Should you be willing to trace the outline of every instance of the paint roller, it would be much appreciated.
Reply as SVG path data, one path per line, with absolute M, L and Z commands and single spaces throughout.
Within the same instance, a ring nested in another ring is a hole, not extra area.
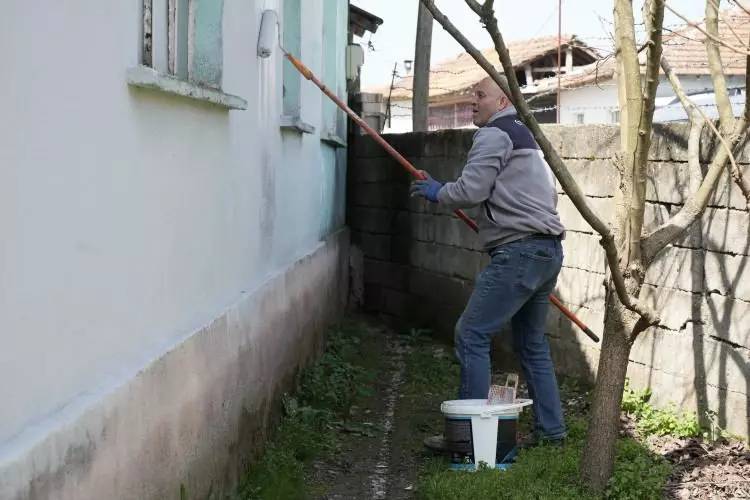
M 346 105 L 341 99 L 327 88 L 302 62 L 286 51 L 281 43 L 278 16 L 274 10 L 269 9 L 262 12 L 261 23 L 258 40 L 257 53 L 260 58 L 269 58 L 276 44 L 294 67 L 307 79 L 311 81 L 369 135 L 379 144 L 404 168 L 414 177 L 418 179 L 423 179 L 424 175 L 390 145 L 374 130 Z M 556 297 L 550 293 L 549 299 L 558 309 L 584 332 L 593 342 L 599 342 L 599 337 L 595 334 L 571 311 Z M 470 227 L 476 232 L 478 229 L 476 223 L 461 210 L 453 212 Z
M 278 17 L 276 11 L 268 9 L 263 11 L 262 15 L 257 47 L 257 55 L 262 58 L 267 58 L 272 54 L 274 46 L 277 40 Z

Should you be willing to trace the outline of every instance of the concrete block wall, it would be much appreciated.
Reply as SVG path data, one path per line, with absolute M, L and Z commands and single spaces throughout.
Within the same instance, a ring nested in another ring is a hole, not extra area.
M 632 349 L 629 376 L 634 387 L 652 386 L 656 404 L 674 403 L 704 417 L 707 410 L 715 411 L 720 425 L 746 437 L 750 432 L 750 219 L 741 193 L 725 172 L 703 217 L 678 241 L 666 248 L 648 271 L 643 294 L 662 312 L 663 324 L 642 334 Z M 448 211 L 424 201 L 408 197 L 409 176 L 371 138 L 358 136 L 350 152 L 347 215 L 353 242 L 364 254 L 364 307 L 400 324 L 432 328 L 448 338 L 472 290 L 474 278 L 489 260 L 479 247 L 474 233 Z M 566 257 L 555 294 L 596 332 L 603 329 L 606 261 L 597 235 L 581 217 L 567 196 L 560 189 L 558 208 L 568 233 L 563 245 Z M 545 126 L 545 131 L 562 156 L 590 202 L 606 220 L 613 214 L 617 174 L 611 161 L 620 144 L 619 130 L 612 126 Z M 691 192 L 687 158 L 687 126 L 680 124 L 656 125 L 650 159 L 645 226 L 647 230 L 661 224 L 680 209 Z M 436 132 L 387 135 L 386 139 L 418 168 L 426 169 L 439 180 L 453 180 L 461 173 L 472 138 L 471 130 L 448 130 Z M 558 371 L 592 379 L 597 369 L 599 348 L 551 306 L 548 331 Z M 708 161 L 717 145 L 707 132 L 701 144 L 701 162 Z M 500 334 L 495 345 L 500 360 L 510 352 L 509 336 Z M 737 156 L 745 175 L 750 175 L 750 146 Z

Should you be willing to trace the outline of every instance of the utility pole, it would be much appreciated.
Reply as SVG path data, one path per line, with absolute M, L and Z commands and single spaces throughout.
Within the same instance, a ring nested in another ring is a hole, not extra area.
M 561 108 L 560 110 L 561 102 L 561 24 L 562 14 L 561 12 L 562 0 L 558 0 L 558 43 L 557 66 L 557 89 L 556 122 L 560 124 Z
M 422 2 L 419 2 L 415 47 L 412 109 L 413 131 L 427 131 L 428 127 L 429 91 L 429 77 L 433 20 L 432 15 Z
M 394 68 L 392 74 L 392 79 L 389 90 L 386 107 L 387 107 L 386 112 L 386 118 L 388 123 L 388 127 L 391 128 L 391 96 L 397 73 L 397 63 L 398 62 L 394 63 Z

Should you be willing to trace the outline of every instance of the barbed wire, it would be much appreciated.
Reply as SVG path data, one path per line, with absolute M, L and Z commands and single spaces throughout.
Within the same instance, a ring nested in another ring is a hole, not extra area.
M 714 87 L 702 87 L 698 88 L 690 88 L 685 92 L 688 96 L 716 91 Z M 598 84 L 598 87 L 602 88 L 611 87 L 616 87 L 618 84 L 611 82 L 603 82 Z M 430 90 L 444 90 L 452 92 L 457 92 L 464 89 L 446 89 L 439 87 L 434 87 L 430 86 Z M 728 86 L 727 91 L 740 91 L 746 88 L 743 86 Z M 581 86 L 562 86 L 561 91 L 578 89 Z M 557 89 L 556 85 L 551 87 L 543 89 L 543 92 L 551 91 L 553 96 Z M 411 88 L 403 87 L 393 87 L 396 89 L 404 90 L 410 93 L 414 92 Z M 520 89 L 522 92 L 526 90 L 531 90 L 535 87 L 525 86 L 521 86 Z M 398 107 L 406 107 L 392 102 L 391 105 Z M 663 97 L 671 97 L 669 96 L 660 96 Z
M 619 105 L 583 106 L 568 106 L 560 106 L 560 110 L 615 110 L 619 109 Z M 692 97 L 714 91 L 714 87 L 701 87 L 703 88 L 691 89 L 685 92 L 688 97 Z M 747 96 L 747 91 L 745 87 L 739 86 L 731 86 L 726 89 L 730 93 L 730 97 L 741 95 Z M 532 112 L 540 112 L 553 110 L 557 110 L 557 104 L 539 108 L 532 108 Z M 469 107 L 471 103 L 453 103 L 455 104 L 438 105 L 433 106 L 433 109 L 442 107 L 459 106 Z M 661 109 L 673 107 L 682 107 L 681 102 L 676 102 L 658 106 L 657 109 Z M 391 102 L 391 107 L 399 109 L 410 110 L 413 107 L 400 104 L 396 102 Z M 713 102 L 706 104 L 696 104 L 697 107 L 703 107 L 710 108 L 717 107 Z M 677 97 L 672 95 L 659 97 L 662 98 L 670 98 L 677 99 Z M 734 105 L 742 105 L 744 102 L 739 103 L 735 102 Z

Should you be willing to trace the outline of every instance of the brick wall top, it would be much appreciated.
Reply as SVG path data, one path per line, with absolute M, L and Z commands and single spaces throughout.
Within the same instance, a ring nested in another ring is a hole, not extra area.
M 563 158 L 580 159 L 601 159 L 612 158 L 614 153 L 620 149 L 620 129 L 615 125 L 569 125 L 543 124 L 542 130 Z M 404 156 L 435 157 L 463 157 L 471 146 L 474 129 L 457 129 L 431 132 L 421 132 L 401 134 L 384 134 L 385 140 Z M 690 127 L 685 123 L 671 123 L 669 124 L 654 124 L 652 146 L 649 159 L 653 161 L 668 161 L 683 162 L 687 161 L 687 138 Z M 357 137 L 354 146 L 354 156 L 358 158 L 368 158 L 388 156 L 384 149 L 368 136 Z M 705 126 L 701 140 L 701 162 L 705 163 L 710 160 L 716 148 L 720 146 L 709 128 Z M 750 163 L 750 144 L 747 144 L 736 158 L 740 163 Z

